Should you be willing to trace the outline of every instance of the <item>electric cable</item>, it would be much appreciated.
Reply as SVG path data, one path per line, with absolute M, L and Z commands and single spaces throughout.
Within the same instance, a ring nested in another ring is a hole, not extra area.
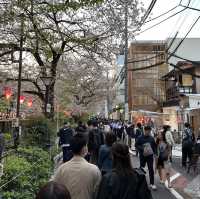
M 163 60 L 162 62 L 160 62 L 147 66 L 139 68 L 130 69 L 127 71 L 139 71 L 148 69 L 161 65 L 165 63 Z
M 158 62 L 158 63 L 148 66 L 140 68 L 133 69 L 129 69 L 129 71 L 140 71 L 152 68 L 158 66 L 163 65 L 161 64 L 165 64 L 165 62 Z M 194 77 L 200 78 L 200 75 L 197 75 L 183 69 L 182 69 L 178 66 L 172 63 L 167 63 L 170 65 L 174 67 L 175 68 L 176 68 L 184 73 L 192 75 Z
M 195 10 L 196 11 L 200 11 L 200 9 L 195 8 L 191 7 L 188 7 L 188 9 Z M 187 6 L 181 5 L 179 6 L 184 7 L 185 7 Z
M 138 24 L 139 26 L 132 32 L 137 32 L 145 22 L 148 17 L 152 11 L 154 7 L 156 2 L 158 1 L 156 0 L 152 0 L 147 10 L 142 19 Z
M 199 78 L 200 78 L 200 75 L 193 74 L 192 72 L 188 71 L 187 71 L 172 63 L 167 63 L 177 69 L 186 74 L 189 74 L 194 77 Z
M 179 5 L 176 6 L 165 12 L 149 20 L 144 23 L 145 24 L 157 19 L 169 13 L 179 7 Z
M 168 52 L 168 54 L 174 57 L 184 60 L 188 62 L 190 62 L 196 65 L 200 65 L 200 60 L 199 62 L 197 61 L 189 60 L 191 59 L 184 58 L 173 53 Z
M 176 27 L 177 27 L 177 31 L 178 29 L 179 33 L 181 28 L 185 23 L 189 14 L 189 12 L 187 12 L 183 18 L 181 23 L 178 27 L 178 20 L 179 22 L 182 17 L 183 16 L 180 16 L 173 29 Z M 187 3 L 188 8 L 191 4 L 191 0 L 189 0 L 188 5 Z M 192 2 L 193 7 L 194 6 L 196 2 L 196 0 L 193 1 L 195 2 Z M 171 48 L 174 42 L 173 42 L 170 47 L 170 48 L 167 49 L 169 50 Z M 170 37 L 169 35 L 168 39 Z
M 164 52 L 160 53 L 159 53 L 151 57 L 149 57 L 145 59 L 133 60 L 127 62 L 129 63 L 135 63 L 140 62 L 149 61 L 150 60 L 158 57 L 165 54 Z
M 184 41 L 188 35 L 192 30 L 199 20 L 200 18 L 200 14 L 198 17 L 192 25 L 189 30 L 184 37 L 185 38 L 182 38 L 178 45 L 176 47 L 173 51 L 172 54 L 175 53 L 176 53 L 176 52 L 181 45 Z M 167 59 L 168 61 L 171 57 L 171 54 Z
M 187 7 L 173 14 L 159 22 L 141 31 L 135 34 L 136 36 L 141 34 L 159 25 L 164 22 L 177 15 L 181 13 L 187 9 Z

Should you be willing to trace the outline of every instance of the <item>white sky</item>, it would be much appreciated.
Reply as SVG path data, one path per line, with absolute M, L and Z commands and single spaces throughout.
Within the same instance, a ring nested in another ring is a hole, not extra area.
M 165 39 L 169 37 L 173 37 L 179 28 L 179 32 L 178 37 L 184 37 L 187 32 L 190 28 L 190 27 L 198 17 L 200 15 L 200 11 L 196 11 L 188 9 L 174 17 L 155 27 L 137 36 L 136 37 L 137 40 L 161 40 Z M 152 11 L 151 19 L 167 11 L 175 6 L 179 4 L 180 0 L 157 0 L 157 1 Z M 160 18 L 146 24 L 142 26 L 142 30 L 143 30 L 149 27 L 166 18 L 172 14 L 177 12 L 183 9 L 183 7 L 179 7 L 174 10 L 168 14 Z M 199 20 L 196 25 L 188 36 L 189 37 L 196 37 L 200 38 L 200 20 Z M 190 6 L 196 8 L 200 9 L 200 0 L 191 0 Z M 151 1 L 152 0 L 140 0 L 145 4 L 145 8 L 147 9 Z M 182 0 L 182 5 L 187 5 L 187 4 L 189 0 Z

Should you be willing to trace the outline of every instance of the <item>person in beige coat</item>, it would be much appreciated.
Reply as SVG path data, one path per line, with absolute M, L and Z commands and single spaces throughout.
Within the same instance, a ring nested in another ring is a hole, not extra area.
M 91 199 L 95 198 L 101 179 L 101 174 L 99 169 L 94 165 L 87 162 L 84 158 L 84 157 L 87 153 L 87 143 L 85 137 L 81 134 L 76 134 L 72 139 L 70 144 L 74 157 L 69 161 L 60 166 L 57 171 L 55 175 L 54 180 L 56 182 L 62 184 L 69 190 L 71 197 L 71 199 Z
M 171 132 L 171 127 L 169 125 L 165 125 L 167 126 L 164 126 L 165 137 L 168 145 L 169 145 L 169 150 L 170 148 L 169 155 L 170 162 L 172 162 L 172 149 L 175 144 L 173 136 Z

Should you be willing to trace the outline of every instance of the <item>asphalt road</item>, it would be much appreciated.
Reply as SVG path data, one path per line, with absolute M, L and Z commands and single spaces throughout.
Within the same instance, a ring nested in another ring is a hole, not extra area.
M 158 174 L 156 174 L 155 179 L 155 185 L 157 186 L 157 190 L 155 191 L 152 190 L 153 199 L 176 199 L 165 186 L 159 183 L 159 179 Z M 133 155 L 132 156 L 132 163 L 134 168 L 140 167 L 139 166 L 139 162 L 138 158 Z M 148 171 L 147 173 L 147 181 L 149 184 Z

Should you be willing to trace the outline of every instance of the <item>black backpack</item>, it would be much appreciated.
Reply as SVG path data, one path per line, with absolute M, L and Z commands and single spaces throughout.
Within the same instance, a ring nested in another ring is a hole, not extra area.
M 127 176 L 127 180 L 126 180 L 118 175 L 117 171 L 114 170 L 110 173 L 105 176 L 106 180 L 103 179 L 101 184 L 100 186 L 101 192 L 98 196 L 97 199 L 113 199 L 113 195 L 114 196 L 118 195 L 118 198 L 123 199 L 153 199 L 151 193 L 151 192 L 148 187 L 145 175 L 145 172 L 141 169 L 134 169 L 134 171 L 133 175 L 129 176 Z M 115 184 L 116 183 L 119 185 L 116 187 L 120 187 L 120 190 L 116 189 L 111 185 Z M 105 180 L 106 181 L 108 182 L 104 184 Z
M 93 149 L 98 150 L 103 143 L 102 142 L 102 132 L 98 129 L 94 129 L 93 132 Z

